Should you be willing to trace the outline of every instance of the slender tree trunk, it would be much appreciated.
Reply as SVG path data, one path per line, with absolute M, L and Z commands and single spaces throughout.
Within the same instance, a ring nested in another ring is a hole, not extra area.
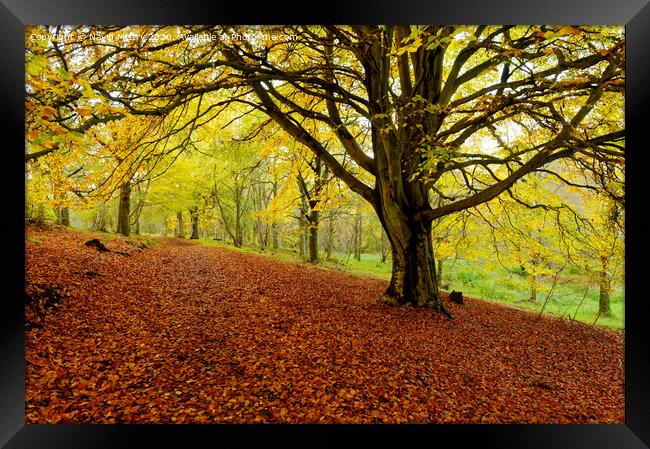
M 535 303 L 537 298 L 537 287 L 538 289 L 537 275 L 533 274 L 529 274 L 528 276 L 529 286 L 530 291 L 529 302 Z
M 272 223 L 271 227 L 272 239 L 272 246 L 273 250 L 278 250 L 279 248 L 279 239 L 278 224 L 276 223 Z
M 253 223 L 253 240 L 257 240 L 260 251 L 264 251 L 267 245 L 268 225 L 261 219 L 257 213 L 261 211 L 266 207 L 265 202 L 266 191 L 262 183 L 252 185 L 249 191 L 250 196 L 252 199 L 254 210 L 256 212 L 256 217 Z
M 235 237 L 233 241 L 234 246 L 238 248 L 242 247 L 243 241 L 243 237 L 241 229 L 241 225 L 239 221 L 237 220 L 235 224 Z
M 300 246 L 299 250 L 299 254 L 303 260 L 308 260 L 308 232 L 307 225 L 309 224 L 308 219 L 308 213 L 309 207 L 307 201 L 307 197 L 308 193 L 302 176 L 299 174 L 298 184 L 300 195 L 300 206 L 298 210 L 299 220 L 299 226 L 300 238 L 299 242 Z
M 135 185 L 136 191 L 136 196 L 135 194 L 136 202 L 135 207 L 133 208 L 131 220 L 132 225 L 133 229 L 135 235 L 140 235 L 140 220 L 141 216 L 145 203 L 145 198 L 150 184 L 150 180 L 147 180 L 146 184 L 139 183 Z
M 238 248 L 242 247 L 243 243 L 243 232 L 241 224 L 241 221 L 238 215 L 236 216 L 235 225 L 235 230 L 233 242 L 234 246 Z
M 279 250 L 279 224 L 275 222 L 271 223 L 272 242 L 272 246 L 273 250 Z M 277 196 L 278 192 L 278 183 L 274 179 L 272 189 L 273 187 L 273 197 Z
M 333 212 L 330 212 L 328 216 L 327 240 L 326 247 L 326 255 L 327 259 L 331 259 L 332 255 L 333 237 L 334 231 L 333 216 Z
M 268 245 L 269 235 L 269 230 L 270 226 L 258 217 L 256 220 L 257 235 L 259 247 L 261 251 L 264 251 Z
M 117 226 L 117 232 L 127 237 L 130 233 L 130 200 L 132 185 L 128 182 L 120 186 L 118 215 Z
M 611 309 L 610 298 L 611 288 L 607 271 L 607 258 L 601 256 L 601 261 L 602 269 L 599 273 L 599 314 L 606 316 L 611 315 Z
M 234 197 L 235 201 L 235 233 L 233 241 L 234 246 L 240 248 L 243 244 L 243 229 L 241 221 L 242 215 L 242 207 L 243 187 L 236 180 L 235 189 L 235 193 Z
M 359 261 L 361 260 L 362 232 L 362 217 L 358 209 L 355 218 L 355 229 L 354 250 L 354 254 L 355 260 Z
M 35 218 L 35 221 L 39 222 L 43 222 L 45 219 L 45 207 L 43 203 L 39 203 L 36 208 Z
M 305 255 L 305 233 L 303 229 L 305 224 L 304 221 L 302 208 L 298 211 L 299 217 L 298 216 L 299 224 L 299 254 L 303 259 Z
M 190 239 L 199 239 L 199 222 L 198 207 L 195 206 L 189 209 L 190 213 L 191 221 L 192 231 Z
M 70 220 L 69 209 L 66 205 L 66 207 L 62 207 L 60 213 L 60 224 L 64 226 L 69 227 L 70 225 Z
M 102 203 L 97 207 L 94 218 L 92 227 L 92 231 L 107 232 L 107 215 L 106 206 Z
M 253 236 L 258 238 L 257 239 L 258 246 L 261 252 L 262 251 L 264 250 L 263 232 L 261 220 L 258 218 L 256 218 L 253 225 Z
M 309 246 L 309 261 L 312 263 L 316 263 L 318 260 L 318 231 L 320 215 L 318 211 L 312 209 L 309 216 L 309 233 L 308 238 Z
M 141 215 L 144 205 L 144 199 L 141 192 L 138 193 L 139 198 L 133 211 L 132 216 L 132 224 L 134 231 L 135 235 L 140 235 L 140 221 Z
M 323 164 L 321 159 L 316 156 L 313 162 L 314 180 L 313 191 L 310 195 L 306 190 L 306 185 L 302 184 L 305 189 L 304 195 L 308 197 L 308 209 L 309 213 L 308 217 L 309 231 L 308 239 L 309 253 L 309 261 L 315 264 L 318 260 L 318 230 L 320 223 L 320 213 L 317 209 L 322 199 L 321 194 L 329 176 L 329 172 L 327 168 L 323 169 Z
M 178 212 L 177 213 L 177 237 L 182 238 L 186 237 L 185 236 L 184 229 L 184 224 L 183 215 L 181 211 L 180 211 Z

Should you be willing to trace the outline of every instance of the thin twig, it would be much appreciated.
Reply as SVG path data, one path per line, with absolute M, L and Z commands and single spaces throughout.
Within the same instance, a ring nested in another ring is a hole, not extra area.
M 557 284 L 557 280 L 559 275 L 563 270 L 566 265 L 565 263 L 556 273 L 555 273 L 552 286 L 548 293 L 540 310 L 538 317 L 538 319 L 541 318 L 543 312 L 547 303 L 551 296 Z
M 584 293 L 582 298 L 575 310 L 572 320 L 575 320 L 579 309 L 583 303 L 587 295 L 588 291 L 590 287 L 590 282 L 588 282 Z

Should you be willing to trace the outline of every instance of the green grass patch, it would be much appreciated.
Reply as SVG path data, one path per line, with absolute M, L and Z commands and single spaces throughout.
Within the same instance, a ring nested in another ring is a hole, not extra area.
M 544 279 L 539 282 L 536 301 L 530 302 L 530 291 L 526 280 L 515 274 L 510 274 L 504 269 L 488 271 L 478 262 L 458 260 L 445 264 L 441 284 L 449 284 L 448 290 L 455 289 L 468 296 L 505 304 L 538 312 L 546 313 L 591 324 L 620 329 L 624 327 L 624 288 L 620 286 L 613 287 L 610 298 L 611 315 L 598 315 L 599 303 L 599 289 L 592 284 L 587 290 L 588 281 L 576 272 L 568 272 L 569 276 L 561 277 L 551 293 L 552 279 Z
M 336 261 L 346 270 L 355 274 L 389 280 L 391 276 L 391 272 L 392 266 L 389 259 L 385 262 L 381 262 L 380 255 L 378 254 L 361 254 L 360 260 L 358 261 L 352 257 L 347 258 L 347 255 L 338 253 L 334 253 L 332 259 Z

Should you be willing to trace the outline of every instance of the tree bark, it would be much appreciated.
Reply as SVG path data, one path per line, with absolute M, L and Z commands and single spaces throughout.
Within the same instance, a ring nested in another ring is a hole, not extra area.
M 272 250 L 279 250 L 279 224 L 276 222 L 271 223 L 272 245 Z M 277 196 L 278 192 L 278 184 L 276 180 L 274 180 L 272 185 L 273 197 Z
M 305 239 L 304 224 L 305 226 L 303 215 L 303 211 L 301 207 L 298 211 L 299 228 L 298 233 L 299 231 L 299 243 L 298 241 L 299 249 L 299 254 L 303 259 L 305 256 Z
M 380 245 L 380 257 L 381 263 L 385 263 L 387 258 L 389 247 L 387 239 L 387 237 L 384 230 L 382 228 L 381 232 Z
M 106 208 L 104 204 L 100 204 L 96 210 L 95 215 L 91 229 L 93 231 L 103 232 L 107 232 L 107 213 Z
M 442 302 L 439 290 L 439 284 L 432 244 L 431 221 L 411 221 L 410 223 L 406 221 L 399 223 L 391 223 L 385 226 L 386 233 L 392 245 L 392 275 L 389 287 L 380 300 L 392 305 L 409 305 L 429 307 L 451 318 L 451 314 L 447 311 Z
M 308 237 L 309 245 L 309 262 L 314 263 L 318 262 L 318 236 L 319 216 L 319 212 L 315 210 L 311 210 L 309 217 L 309 233 Z
M 278 224 L 274 222 L 271 226 L 272 240 L 272 249 L 274 250 L 278 250 L 279 248 L 279 239 Z
M 199 239 L 199 221 L 198 208 L 195 206 L 189 209 L 190 213 L 191 220 L 192 232 L 190 239 Z
M 119 201 L 118 217 L 117 224 L 117 232 L 127 237 L 130 233 L 130 200 L 132 185 L 128 182 L 120 186 Z
M 135 198 L 135 206 L 132 211 L 131 215 L 131 224 L 133 231 L 135 235 L 140 235 L 140 220 L 141 216 L 145 203 L 145 198 L 150 184 L 150 180 L 147 180 L 146 183 L 137 183 L 134 187 L 136 191 L 134 196 Z
M 538 285 L 537 280 L 537 276 L 534 274 L 530 274 L 528 275 L 529 285 L 530 291 L 529 302 L 535 303 L 537 298 L 537 289 Z
M 330 260 L 332 256 L 333 236 L 334 232 L 333 213 L 331 210 L 328 216 L 327 241 L 326 244 L 326 258 Z
M 242 247 L 243 243 L 243 235 L 241 223 L 239 216 L 237 215 L 235 222 L 235 230 L 233 242 L 234 246 L 238 248 Z
M 139 197 L 133 212 L 133 219 L 132 221 L 133 231 L 135 235 L 140 235 L 140 219 L 144 204 L 144 199 L 141 197 Z
M 235 247 L 240 248 L 243 244 L 243 229 L 241 221 L 242 217 L 243 209 L 242 204 L 244 187 L 237 181 L 239 180 L 235 180 L 234 194 L 235 206 L 235 227 L 233 243 Z
M 183 215 L 181 211 L 177 212 L 177 237 L 182 238 L 184 238 L 184 224 Z
M 606 257 L 601 257 L 601 263 L 602 269 L 599 273 L 599 314 L 607 316 L 612 314 L 611 313 L 610 296 L 611 288 L 608 275 L 607 270 L 608 265 Z
M 355 260 L 359 261 L 361 260 L 362 232 L 362 217 L 359 211 L 356 212 L 355 219 L 354 244 L 354 256 Z
M 60 224 L 64 226 L 69 227 L 70 225 L 70 221 L 69 208 L 66 206 L 61 208 L 60 213 Z

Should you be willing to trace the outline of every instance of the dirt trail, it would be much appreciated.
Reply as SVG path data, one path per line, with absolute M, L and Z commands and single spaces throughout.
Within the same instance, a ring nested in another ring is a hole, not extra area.
M 27 423 L 63 422 L 86 423 L 341 422 L 516 423 L 620 423 L 624 422 L 623 334 L 551 318 L 536 319 L 534 314 L 467 298 L 466 305 L 448 304 L 455 317 L 451 322 L 426 310 L 388 307 L 375 300 L 386 287 L 386 282 L 191 243 L 165 239 L 162 245 L 126 256 L 99 252 L 82 244 L 91 234 L 33 230 L 27 245 L 27 289 L 45 285 L 61 287 L 68 296 L 44 318 L 44 326 L 27 332 L 26 409 Z
M 193 240 L 175 237 L 159 236 L 155 238 L 166 245 L 177 246 L 189 246 L 198 244 L 199 243 Z

